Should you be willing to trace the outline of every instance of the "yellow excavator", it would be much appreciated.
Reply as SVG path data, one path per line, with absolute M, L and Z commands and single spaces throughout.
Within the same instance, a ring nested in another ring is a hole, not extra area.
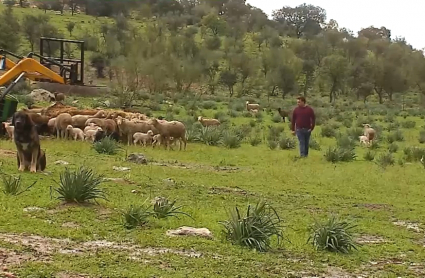
M 0 95 L 0 123 L 4 122 L 16 112 L 18 102 L 16 98 L 12 96 L 7 95 L 19 81 L 23 78 L 38 82 L 50 82 L 62 84 L 84 86 L 84 41 L 42 37 L 40 40 L 40 55 L 32 52 L 25 56 L 20 56 L 6 50 L 0 49 L 0 70 L 5 72 L 0 77 L 0 86 L 8 85 L 4 91 Z M 65 57 L 65 43 L 77 45 L 80 52 L 79 59 L 71 59 Z M 52 53 L 52 44 L 56 44 L 56 50 L 58 47 L 60 55 L 57 57 L 50 57 L 49 53 Z M 3 126 L 1 123 L 0 130 L 0 134 Z M 15 58 L 16 62 L 8 58 Z

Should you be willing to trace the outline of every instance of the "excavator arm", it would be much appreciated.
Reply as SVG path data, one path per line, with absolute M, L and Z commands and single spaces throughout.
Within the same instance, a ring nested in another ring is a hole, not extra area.
M 32 58 L 23 58 L 16 64 L 12 61 L 4 57 L 0 57 L 1 61 L 4 62 L 3 68 L 7 70 L 0 78 L 0 87 L 12 80 L 16 77 L 23 73 L 26 78 L 33 80 L 40 79 L 49 80 L 58 83 L 63 84 L 67 84 L 64 78 L 58 74 L 46 67 L 36 60 Z

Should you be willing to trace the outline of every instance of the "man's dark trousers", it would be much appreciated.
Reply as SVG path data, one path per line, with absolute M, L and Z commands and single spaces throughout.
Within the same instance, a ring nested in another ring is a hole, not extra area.
M 298 129 L 296 130 L 296 134 L 298 138 L 299 142 L 300 154 L 301 157 L 306 157 L 308 156 L 309 148 L 309 144 L 311 133 L 312 132 L 308 130 L 310 129 L 303 128 L 302 129 Z

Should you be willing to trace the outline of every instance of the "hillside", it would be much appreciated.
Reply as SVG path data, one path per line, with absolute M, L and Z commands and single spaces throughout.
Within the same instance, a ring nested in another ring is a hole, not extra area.
M 2 7 L 2 34 L 0 38 L 0 47 L 20 53 L 27 53 L 32 47 L 37 50 L 37 39 L 40 35 L 72 38 L 85 40 L 90 57 L 88 64 L 94 68 L 89 79 L 97 78 L 102 83 L 112 83 L 117 90 L 159 92 L 166 90 L 180 92 L 194 90 L 214 94 L 217 90 L 232 96 L 258 96 L 262 97 L 319 94 L 332 102 L 339 98 L 385 103 L 414 90 L 422 100 L 424 93 L 425 59 L 422 52 L 414 49 L 401 38 L 392 39 L 389 29 L 372 27 L 360 30 L 358 38 L 332 20 L 327 20 L 325 10 L 311 5 L 303 5 L 295 8 L 285 7 L 274 12 L 274 20 L 269 20 L 262 11 L 238 0 L 212 1 L 133 1 L 129 4 L 113 1 L 106 3 L 93 1 L 52 2 L 46 6 L 43 1 L 31 3 L 44 9 L 13 7 L 10 16 L 6 6 Z M 48 9 L 64 9 L 63 14 Z M 73 49 L 65 49 L 72 57 Z M 68 8 L 74 7 L 74 15 Z M 18 28 L 20 36 L 15 35 Z

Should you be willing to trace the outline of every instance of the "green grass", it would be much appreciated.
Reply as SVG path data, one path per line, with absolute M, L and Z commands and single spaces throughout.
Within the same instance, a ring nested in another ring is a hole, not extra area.
M 63 142 L 55 140 L 41 140 L 42 148 L 46 150 L 48 164 L 46 174 L 22 174 L 22 183 L 26 185 L 38 180 L 37 184 L 17 197 L 0 194 L 0 247 L 7 248 L 9 243 L 1 235 L 9 233 L 23 233 L 55 238 L 69 238 L 77 243 L 99 240 L 121 243 L 128 242 L 141 248 L 168 248 L 172 250 L 193 250 L 202 254 L 198 259 L 176 254 L 169 254 L 154 256 L 146 254 L 138 255 L 144 263 L 127 259 L 132 253 L 128 250 L 111 251 L 107 248 L 99 249 L 96 256 L 91 256 L 88 250 L 77 256 L 55 253 L 51 263 L 25 262 L 19 266 L 11 267 L 11 271 L 23 277 L 47 277 L 42 274 L 64 271 L 89 274 L 93 276 L 126 277 L 155 276 L 170 277 L 234 277 L 243 273 L 259 277 L 281 277 L 293 273 L 315 275 L 326 272 L 323 261 L 348 273 L 365 274 L 364 266 L 373 275 L 395 274 L 405 277 L 418 275 L 413 268 L 392 264 L 387 265 L 381 270 L 371 267 L 370 261 L 391 261 L 398 257 L 404 262 L 422 262 L 425 258 L 422 245 L 423 235 L 391 223 L 398 220 L 420 223 L 424 216 L 423 165 L 414 161 L 403 166 L 395 165 L 384 168 L 363 158 L 368 149 L 356 146 L 357 159 L 352 162 L 334 164 L 327 162 L 323 156 L 328 147 L 336 145 L 336 139 L 322 137 L 319 125 L 313 134 L 323 148 L 319 151 L 311 150 L 309 159 L 297 160 L 298 148 L 286 150 L 270 150 L 267 144 L 267 129 L 258 135 L 264 140 L 258 146 L 251 146 L 249 136 L 238 149 L 189 142 L 187 151 L 167 151 L 161 148 L 123 147 L 123 151 L 114 155 L 99 154 L 86 142 Z M 285 222 L 284 233 L 289 242 L 281 246 L 272 238 L 270 252 L 262 253 L 253 252 L 226 241 L 220 236 L 223 228 L 219 223 L 228 219 L 227 211 L 237 206 L 243 208 L 256 203 L 262 198 L 273 206 Z M 309 227 L 318 219 L 322 221 L 328 218 L 330 213 L 336 214 L 343 219 L 351 219 L 356 226 L 355 234 L 383 237 L 388 243 L 362 245 L 349 256 L 316 251 L 307 241 L 310 234 Z M 56 182 L 66 166 L 53 164 L 57 160 L 65 160 L 73 170 L 82 165 L 107 178 L 118 178 L 101 183 L 109 201 L 98 200 L 99 204 L 67 205 L 56 199 Z M 185 217 L 152 218 L 138 229 L 129 230 L 123 227 L 123 212 L 132 207 L 140 207 L 146 199 L 150 200 L 163 195 L 177 202 L 193 219 Z M 189 237 L 169 238 L 164 232 L 181 226 L 206 227 L 216 236 L 213 240 Z M 408 146 L 418 146 L 419 127 L 402 129 L 405 140 L 398 143 L 400 151 L 393 154 L 394 158 L 404 157 L 403 149 Z M 4 173 L 17 175 L 16 157 L 1 155 L 0 159 Z M 137 165 L 125 161 L 126 155 L 132 152 L 143 152 L 151 162 L 147 165 Z M 272 115 L 265 115 L 260 127 L 269 125 L 282 126 L 287 137 L 291 136 L 286 124 L 272 123 Z M 388 151 L 388 143 L 383 140 L 381 146 L 373 152 L 378 156 Z M 9 141 L 1 140 L 0 145 L 1 150 L 14 150 L 15 146 Z M 238 126 L 247 123 L 246 118 L 236 117 L 229 120 Z M 113 166 L 131 167 L 129 172 L 114 171 Z M 44 210 L 25 212 L 26 207 L 38 207 Z M 213 115 L 217 110 L 202 110 L 207 115 Z M 176 180 L 172 185 L 163 181 L 169 178 Z M 62 225 L 70 222 L 76 224 L 77 228 Z M 179 118 L 187 117 L 182 107 Z M 408 117 L 409 120 L 420 122 L 420 118 Z M 17 242 L 17 246 L 22 249 L 23 243 Z M 231 172 L 226 167 L 237 168 Z M 338 130 L 345 133 L 345 126 Z

